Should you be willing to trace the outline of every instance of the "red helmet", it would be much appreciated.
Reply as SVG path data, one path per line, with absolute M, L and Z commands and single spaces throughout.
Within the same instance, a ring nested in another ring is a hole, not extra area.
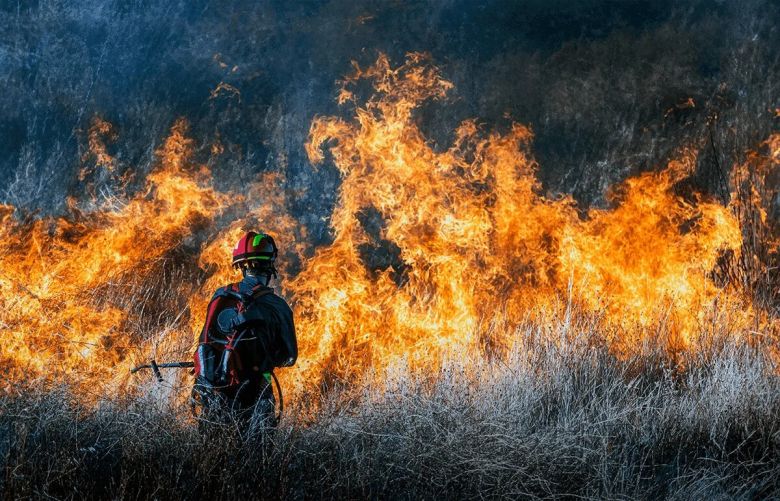
M 249 231 L 240 238 L 232 252 L 232 262 L 235 267 L 241 263 L 255 260 L 267 263 L 272 266 L 278 254 L 278 250 L 272 236 L 259 232 Z

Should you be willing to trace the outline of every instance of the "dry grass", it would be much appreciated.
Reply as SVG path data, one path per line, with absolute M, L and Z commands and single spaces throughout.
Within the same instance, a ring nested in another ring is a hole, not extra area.
M 523 34 L 501 33 L 493 16 L 484 16 L 477 29 L 502 36 L 476 45 L 463 34 L 463 4 L 422 17 L 416 7 L 385 9 L 377 20 L 345 26 L 355 13 L 355 1 L 333 0 L 315 16 L 295 17 L 296 5 L 276 11 L 297 21 L 281 24 L 262 2 L 236 11 L 215 3 L 202 11 L 191 2 L 36 2 L 0 10 L 2 56 L 9 69 L 0 76 L 6 90 L 0 104 L 9 120 L 4 131 L 0 199 L 17 207 L 55 213 L 63 211 L 78 171 L 61 167 L 80 164 L 85 132 L 95 112 L 116 124 L 122 136 L 114 148 L 121 172 L 135 171 L 134 192 L 154 163 L 155 146 L 176 117 L 186 115 L 218 179 L 246 181 L 278 160 L 288 164 L 291 188 L 319 186 L 303 193 L 298 216 L 311 235 L 324 235 L 339 176 L 335 168 L 312 173 L 300 150 L 313 113 L 328 113 L 334 82 L 361 51 L 371 58 L 391 39 L 397 55 L 439 32 L 430 46 L 462 96 L 422 121 L 443 145 L 462 116 L 486 117 L 490 124 L 507 115 L 534 125 L 544 184 L 554 191 L 573 192 L 584 206 L 604 200 L 605 187 L 633 170 L 653 169 L 684 144 L 701 150 L 694 186 L 728 201 L 725 170 L 777 127 L 778 67 L 774 5 L 760 0 L 704 9 L 692 1 L 635 33 L 597 18 L 598 36 L 559 33 L 531 44 Z M 20 388 L 0 378 L 0 494 L 7 499 L 46 498 L 447 498 L 780 498 L 780 379 L 765 346 L 747 345 L 718 334 L 700 352 L 672 357 L 651 347 L 633 358 L 619 359 L 609 352 L 594 325 L 551 322 L 522 328 L 507 356 L 453 361 L 436 373 L 413 373 L 400 365 L 366 383 L 323 388 L 293 401 L 280 428 L 267 435 L 253 429 L 243 438 L 229 425 L 202 437 L 172 394 L 178 389 L 159 386 L 125 401 L 104 401 L 96 407 L 80 405 L 67 387 L 32 381 Z M 132 270 L 92 294 L 128 312 L 129 352 L 165 350 L 176 359 L 190 346 L 168 346 L 167 331 L 185 328 L 187 297 L 202 283 L 203 273 L 173 254 L 144 272 Z M 717 278 L 744 287 L 777 315 L 777 258 L 754 214 L 741 213 L 748 256 L 760 255 L 760 265 L 725 260 Z M 212 57 L 225 54 L 242 68 L 230 77 L 242 91 L 243 107 L 203 97 L 226 77 Z M 98 200 L 81 199 L 84 208 L 113 203 L 118 181 L 106 175 L 89 180 Z M 517 7 L 525 20 L 528 6 L 558 22 L 561 2 Z M 229 147 L 218 159 L 207 154 L 215 130 Z M 779 199 L 774 188 L 761 192 L 775 224 Z M 612 12 L 615 3 L 592 1 L 570 8 L 584 16 L 603 3 Z M 695 97 L 696 108 L 665 113 L 689 97 Z M 308 41 L 286 33 L 321 33 Z M 292 61 L 317 61 L 303 70 Z M 166 283 L 191 284 L 174 291 Z
M 650 351 L 627 360 L 614 357 L 605 348 L 594 346 L 588 325 L 553 324 L 528 327 L 517 333 L 517 344 L 506 357 L 449 362 L 438 373 L 416 373 L 398 365 L 368 383 L 324 389 L 313 399 L 295 401 L 278 429 L 269 434 L 253 428 L 240 435 L 232 424 L 217 428 L 208 436 L 201 436 L 181 408 L 156 394 L 126 402 L 105 402 L 93 410 L 80 407 L 64 388 L 37 388 L 0 400 L 0 490 L 9 498 L 301 498 L 430 498 L 434 497 L 541 498 L 573 497 L 622 499 L 765 498 L 780 495 L 780 378 L 764 347 L 749 347 L 724 338 L 703 353 L 673 361 L 663 354 Z

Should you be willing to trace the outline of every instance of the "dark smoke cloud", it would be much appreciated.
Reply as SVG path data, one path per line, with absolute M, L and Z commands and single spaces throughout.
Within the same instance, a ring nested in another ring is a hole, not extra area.
M 685 143 L 701 147 L 700 168 L 692 182 L 723 198 L 722 169 L 775 127 L 772 111 L 780 105 L 779 8 L 769 0 L 724 1 L 554 0 L 328 1 L 84 0 L 0 1 L 0 199 L 21 207 L 55 213 L 65 210 L 65 194 L 84 191 L 77 177 L 91 118 L 97 114 L 115 125 L 119 139 L 108 147 L 123 169 L 136 169 L 136 187 L 154 162 L 153 152 L 176 117 L 186 117 L 201 148 L 198 158 L 210 164 L 223 188 L 234 187 L 267 169 L 285 168 L 289 190 L 309 189 L 293 208 L 317 236 L 326 237 L 326 226 L 322 219 L 334 202 L 338 181 L 334 168 L 310 169 L 302 148 L 313 115 L 341 113 L 334 102 L 336 80 L 348 72 L 353 58 L 365 66 L 382 51 L 398 64 L 408 51 L 427 51 L 457 86 L 451 100 L 420 109 L 420 124 L 435 143 L 444 148 L 459 120 L 476 116 L 487 128 L 508 126 L 510 119 L 530 124 L 536 133 L 535 149 L 545 190 L 573 193 L 583 207 L 604 203 L 607 186 L 633 172 L 655 168 Z M 96 177 L 92 192 L 109 194 L 117 187 L 109 177 Z M 213 159 L 208 152 L 217 138 L 226 151 Z M 232 87 L 214 93 L 221 82 Z

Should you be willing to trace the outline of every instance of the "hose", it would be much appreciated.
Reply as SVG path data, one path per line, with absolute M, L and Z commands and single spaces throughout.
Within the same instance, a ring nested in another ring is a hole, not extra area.
M 284 408 L 283 394 L 281 388 L 279 381 L 275 373 L 271 370 L 271 375 L 274 381 L 279 397 L 279 410 L 276 416 L 276 420 L 277 424 L 280 422 Z

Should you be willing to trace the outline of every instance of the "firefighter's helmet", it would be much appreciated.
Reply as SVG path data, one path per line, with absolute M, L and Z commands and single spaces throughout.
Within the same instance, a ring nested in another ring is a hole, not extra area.
M 257 262 L 251 264 L 267 264 L 269 268 L 273 266 L 278 253 L 278 250 L 272 236 L 259 232 L 249 231 L 240 238 L 232 252 L 232 262 L 234 266 L 238 266 L 244 263 Z

